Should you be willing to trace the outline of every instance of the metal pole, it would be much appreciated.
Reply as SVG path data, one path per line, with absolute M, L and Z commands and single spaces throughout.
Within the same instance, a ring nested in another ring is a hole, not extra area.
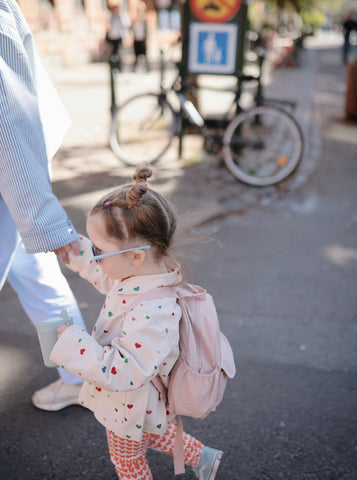
M 112 116 L 114 114 L 117 107 L 117 100 L 115 88 L 115 75 L 117 68 L 117 63 L 115 62 L 116 56 L 111 56 L 109 60 L 110 81 L 111 106 L 110 107 L 111 112 Z

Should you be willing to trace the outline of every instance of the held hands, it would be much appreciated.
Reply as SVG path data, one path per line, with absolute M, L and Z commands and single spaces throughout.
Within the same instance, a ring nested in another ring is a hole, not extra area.
M 71 243 L 57 249 L 53 250 L 54 253 L 60 257 L 63 262 L 63 263 L 67 264 L 69 263 L 69 259 L 68 254 L 72 249 L 74 253 L 77 257 L 80 253 L 79 241 L 75 241 Z
M 70 325 L 67 321 L 65 325 L 60 325 L 57 329 L 57 339 L 59 339 L 62 334 Z

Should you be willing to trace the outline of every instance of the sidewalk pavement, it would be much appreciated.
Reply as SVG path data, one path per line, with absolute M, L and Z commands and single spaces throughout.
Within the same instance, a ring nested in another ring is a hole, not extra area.
M 177 160 L 173 149 L 166 161 L 161 161 L 155 171 L 154 185 L 172 197 L 181 213 L 196 211 L 195 225 L 207 223 L 224 246 L 218 253 L 205 256 L 194 272 L 195 282 L 204 284 L 215 296 L 222 326 L 237 353 L 238 373 L 228 386 L 221 408 L 204 422 L 185 420 L 185 428 L 209 445 L 226 451 L 216 480 L 354 480 L 356 476 L 355 396 L 356 384 L 356 300 L 355 291 L 356 269 L 356 125 L 343 121 L 345 69 L 336 49 L 306 50 L 300 68 L 274 70 L 274 82 L 267 86 L 272 95 L 283 93 L 299 101 L 299 117 L 309 144 L 300 170 L 286 185 L 261 189 L 245 187 L 233 179 L 214 157 L 201 154 L 199 137 L 186 137 L 184 159 Z M 0 331 L 2 362 L 0 373 L 0 480 L 102 480 L 116 477 L 108 456 L 104 429 L 88 410 L 74 406 L 55 413 L 39 411 L 30 404 L 31 393 L 56 379 L 56 370 L 44 368 L 36 335 L 11 288 L 7 284 L 1 293 L 1 316 Z M 73 119 L 73 126 L 54 162 L 54 189 L 80 232 L 84 231 L 85 213 L 103 191 L 129 179 L 133 170 L 120 164 L 107 147 L 109 96 L 107 71 L 104 65 L 87 65 L 72 71 L 50 71 Z M 102 297 L 87 282 L 66 269 L 65 273 L 80 304 L 88 329 L 92 327 L 102 303 Z M 172 459 L 149 451 L 149 461 L 155 479 L 166 480 L 172 477 Z M 156 82 L 153 72 L 150 78 L 140 77 L 140 83 Z M 122 94 L 134 87 L 123 79 Z M 186 480 L 193 480 L 193 473 L 187 473 Z M 323 133 L 323 158 L 320 152 Z

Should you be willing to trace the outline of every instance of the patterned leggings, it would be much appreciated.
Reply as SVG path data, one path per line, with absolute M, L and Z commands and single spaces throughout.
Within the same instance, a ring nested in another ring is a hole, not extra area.
M 170 423 L 166 432 L 162 435 L 149 434 L 144 432 L 140 442 L 121 438 L 107 430 L 108 443 L 110 456 L 120 480 L 151 480 L 153 479 L 146 457 L 146 450 L 149 448 L 173 455 L 173 449 L 176 432 L 176 426 Z M 185 433 L 183 435 L 185 464 L 192 466 L 197 465 L 204 445 L 193 437 Z

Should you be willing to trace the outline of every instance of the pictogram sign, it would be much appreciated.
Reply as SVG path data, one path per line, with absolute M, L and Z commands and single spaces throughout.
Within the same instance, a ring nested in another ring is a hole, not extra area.
M 230 21 L 238 12 L 241 6 L 242 0 L 189 0 L 190 9 L 197 19 L 204 22 L 211 22 L 222 23 Z
M 234 24 L 218 24 L 195 22 L 190 23 L 190 40 L 188 60 L 188 70 L 192 73 L 234 74 L 236 67 L 236 51 L 237 45 L 238 25 Z

